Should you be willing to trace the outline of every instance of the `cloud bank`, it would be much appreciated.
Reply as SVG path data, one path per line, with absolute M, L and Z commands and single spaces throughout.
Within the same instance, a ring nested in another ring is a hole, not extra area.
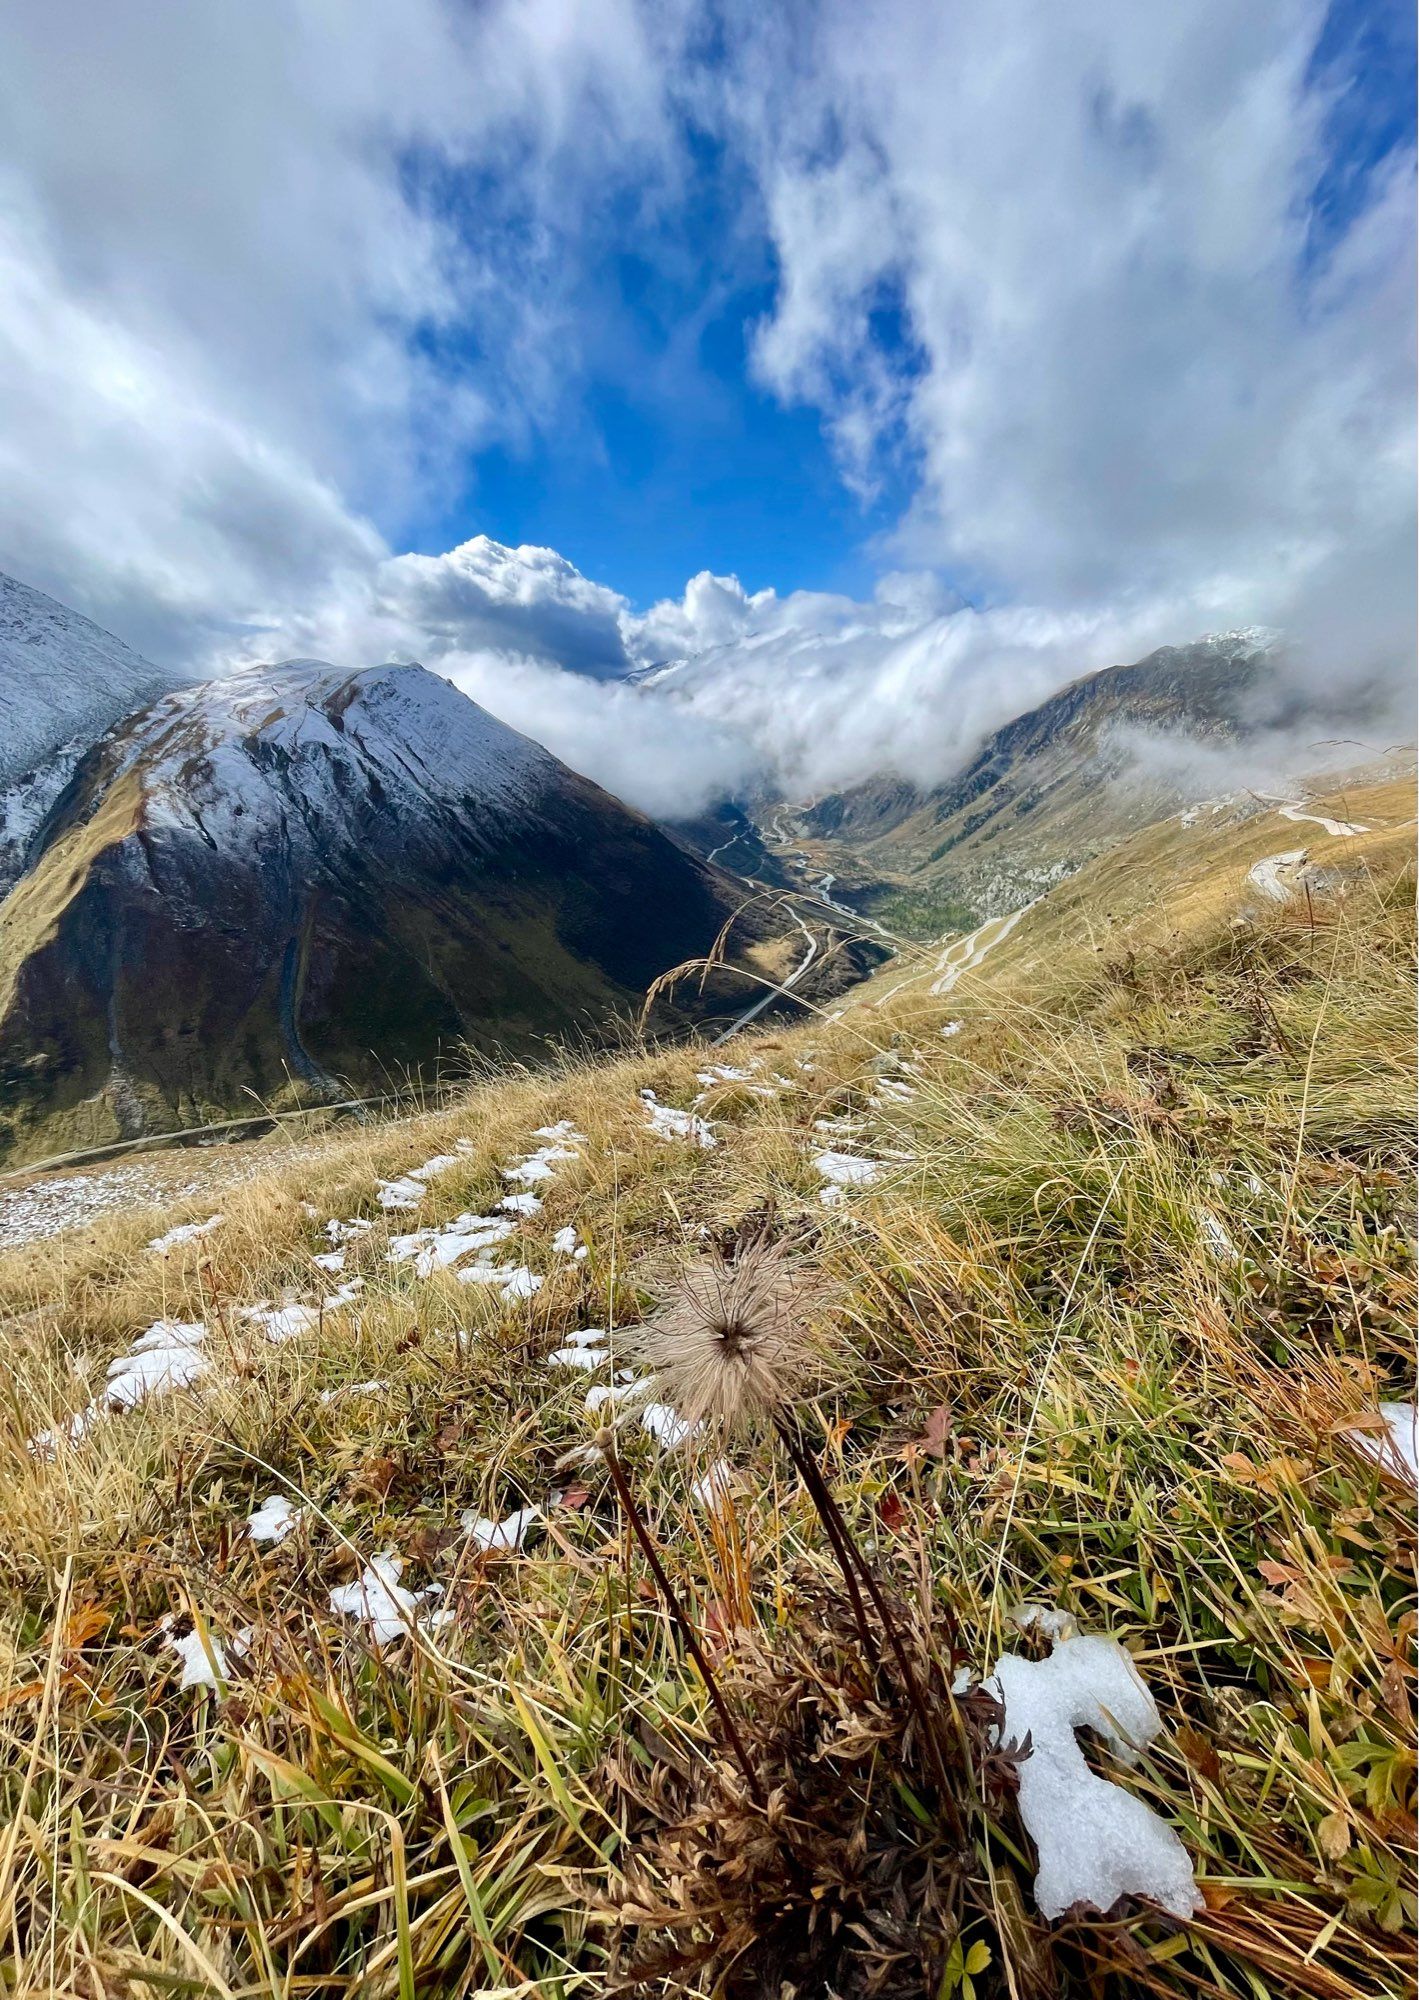
M 1256 624 L 1285 630 L 1296 687 L 1410 686 L 1413 649 L 1413 145 L 1378 133 L 1375 72 L 1405 57 L 1399 7 L 1332 11 L 1316 0 L 958 4 L 884 0 L 869 24 L 848 0 L 778 8 L 621 0 L 387 0 L 131 10 L 20 1 L 0 32 L 0 562 L 187 673 L 262 654 L 421 658 L 632 803 L 669 815 L 758 784 L 811 793 L 886 769 L 938 779 L 987 731 L 1080 673 L 1206 632 Z M 867 601 L 698 574 L 678 598 L 640 609 L 554 552 L 472 536 L 442 554 L 398 553 L 415 518 L 470 518 L 466 487 L 483 454 L 569 424 L 591 349 L 614 340 L 593 312 L 601 273 L 625 252 L 670 257 L 691 221 L 687 187 L 708 149 L 772 277 L 765 308 L 742 332 L 755 381 L 783 403 L 815 411 L 853 493 L 910 495 L 873 552 L 880 580 Z

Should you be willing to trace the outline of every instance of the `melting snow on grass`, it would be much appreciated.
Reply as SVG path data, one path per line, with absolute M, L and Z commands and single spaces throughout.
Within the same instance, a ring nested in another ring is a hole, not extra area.
M 545 1356 L 545 1366 L 576 1369 L 589 1373 L 595 1371 L 611 1359 L 604 1344 L 605 1336 L 600 1330 L 591 1329 L 569 1336 L 568 1343 Z
M 694 1480 L 689 1489 L 690 1498 L 696 1505 L 705 1506 L 717 1505 L 729 1496 L 733 1479 L 733 1468 L 727 1460 L 720 1458 L 711 1463 L 704 1473 Z
M 400 1586 L 398 1580 L 403 1568 L 402 1559 L 390 1553 L 375 1557 L 355 1582 L 332 1590 L 330 1597 L 331 1612 L 358 1620 L 368 1627 L 372 1643 L 379 1648 L 394 1643 L 419 1625 L 432 1631 L 451 1621 L 453 1613 L 447 1609 L 432 1609 L 433 1602 L 441 1595 L 440 1585 L 433 1585 L 414 1593 Z
M 525 1266 L 503 1266 L 490 1263 L 480 1263 L 457 1272 L 458 1282 L 469 1285 L 478 1284 L 500 1288 L 504 1302 L 528 1301 L 542 1286 L 545 1280 Z
M 701 1427 L 683 1418 L 671 1405 L 652 1401 L 640 1413 L 640 1426 L 665 1450 L 677 1449 Z
M 386 1381 L 379 1379 L 371 1379 L 352 1384 L 338 1386 L 321 1392 L 319 1400 L 323 1404 L 328 1404 L 346 1395 L 374 1394 L 386 1391 L 389 1385 Z
M 135 1340 L 130 1350 L 110 1363 L 103 1395 L 56 1427 L 38 1434 L 28 1442 L 37 1456 L 52 1457 L 60 1437 L 72 1443 L 81 1440 L 106 1411 L 133 1408 L 155 1394 L 188 1386 L 208 1371 L 210 1361 L 203 1349 L 209 1333 L 204 1323 L 160 1320 Z
M 1419 1413 L 1412 1403 L 1387 1402 L 1379 1405 L 1378 1414 L 1384 1424 L 1384 1431 L 1352 1428 L 1344 1433 L 1360 1450 L 1377 1461 L 1383 1468 L 1419 1490 Z
M 825 1183 L 820 1198 L 824 1205 L 835 1206 L 843 1200 L 847 1189 L 871 1185 L 880 1177 L 881 1163 L 875 1160 L 829 1150 L 815 1156 L 813 1164 Z
M 205 1633 L 197 1626 L 181 1638 L 169 1636 L 164 1640 L 166 1645 L 181 1661 L 180 1688 L 208 1687 L 220 1693 L 221 1684 L 230 1678 L 228 1654 L 239 1659 L 249 1650 L 254 1628 L 247 1627 L 224 1644 L 209 1628 Z
M 1230 1235 L 1218 1218 L 1208 1210 L 1200 1209 L 1197 1218 L 1207 1248 L 1219 1262 L 1230 1264 L 1237 1262 L 1237 1251 Z
M 1125 1895 L 1147 1896 L 1181 1919 L 1202 1908 L 1190 1860 L 1175 1832 L 1143 1802 L 1091 1771 L 1074 1734 L 1080 1727 L 1096 1730 L 1119 1761 L 1131 1766 L 1162 1729 L 1156 1704 L 1129 1656 L 1116 1642 L 1099 1635 L 1057 1639 L 1051 1657 L 1037 1663 L 1009 1653 L 999 1659 L 993 1679 L 1005 1709 L 1000 1740 L 1022 1745 L 1028 1736 L 1032 1750 L 1018 1765 L 1020 1811 L 1038 1852 L 1035 1898 L 1044 1917 L 1055 1919 L 1079 1903 L 1107 1911 Z
M 276 1308 L 262 1302 L 239 1309 L 239 1316 L 244 1322 L 257 1326 L 272 1343 L 281 1344 L 317 1329 L 321 1319 L 321 1308 L 303 1304 L 287 1304 Z
M 370 1221 L 360 1218 L 345 1220 L 333 1218 L 325 1223 L 325 1232 L 333 1243 L 339 1245 L 355 1239 L 369 1232 L 373 1226 Z
M 387 1210 L 407 1211 L 415 1208 L 423 1201 L 426 1191 L 425 1186 L 407 1175 L 392 1181 L 380 1181 L 376 1183 L 375 1197 L 381 1207 Z
M 475 1515 L 471 1510 L 463 1514 L 461 1525 L 475 1545 L 483 1551 L 521 1549 L 530 1526 L 540 1517 L 541 1508 L 527 1507 L 515 1511 L 501 1521 Z
M 505 1217 L 490 1217 L 464 1213 L 442 1227 L 428 1228 L 394 1236 L 387 1253 L 388 1261 L 396 1264 L 413 1260 L 417 1276 L 428 1277 L 438 1270 L 448 1268 L 473 1252 L 485 1253 L 515 1233 L 515 1222 Z
M 297 1525 L 302 1510 L 294 1507 L 286 1496 L 278 1494 L 268 1497 L 247 1520 L 247 1532 L 252 1541 L 265 1544 L 279 1544 Z
M 165 1257 L 174 1249 L 205 1236 L 223 1223 L 226 1218 L 221 1214 L 215 1214 L 201 1222 L 193 1222 L 177 1226 L 149 1242 L 147 1246 L 148 1250 Z
M 660 1104 L 651 1090 L 643 1089 L 640 1094 L 647 1116 L 649 1129 L 664 1140 L 682 1140 L 704 1149 L 712 1149 L 718 1142 L 709 1125 L 695 1114 Z

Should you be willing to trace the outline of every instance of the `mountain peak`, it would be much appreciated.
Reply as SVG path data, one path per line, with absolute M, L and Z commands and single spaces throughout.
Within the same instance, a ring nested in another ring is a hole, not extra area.
M 77 737 L 88 740 L 167 686 L 172 678 L 94 622 L 20 580 L 0 572 L 0 786 L 19 777 Z

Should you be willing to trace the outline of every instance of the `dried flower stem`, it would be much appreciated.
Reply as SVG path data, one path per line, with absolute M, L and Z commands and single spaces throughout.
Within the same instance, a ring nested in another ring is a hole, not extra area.
M 819 1500 L 814 1484 L 815 1466 L 810 1470 L 804 1462 L 808 1455 L 781 1415 L 775 1422 L 779 1437 L 809 1491 L 832 1547 L 847 1588 L 865 1659 L 870 1661 L 874 1650 L 863 1601 L 846 1536 L 845 1526 L 834 1508 L 825 1509 Z
M 762 1810 L 767 1804 L 766 1795 L 745 1748 L 734 1719 L 691 1622 L 662 1565 L 621 1464 L 613 1439 L 601 1446 L 620 1501 L 645 1556 L 663 1598 L 700 1673 L 754 1801 Z
M 936 1770 L 938 1787 L 956 1832 L 962 1832 L 959 1812 L 950 1788 L 946 1761 L 917 1676 L 909 1658 L 899 1630 L 873 1572 L 857 1545 L 813 1456 L 786 1424 L 779 1422 L 779 1434 L 802 1477 L 832 1543 L 859 1616 L 863 1608 L 851 1572 L 855 1566 L 877 1612 L 903 1678 L 907 1698 L 922 1734 L 924 1746 Z

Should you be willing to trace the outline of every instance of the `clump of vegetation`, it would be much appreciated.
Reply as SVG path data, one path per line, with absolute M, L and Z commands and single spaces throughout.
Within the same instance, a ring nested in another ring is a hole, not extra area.
M 1379 1405 L 1413 1398 L 1412 879 L 1370 859 L 1340 895 L 1246 913 L 1193 862 L 1187 901 L 1091 927 L 1082 870 L 1055 931 L 1048 901 L 946 999 L 899 961 L 884 1005 L 736 1040 L 707 1146 L 652 1130 L 640 1092 L 690 1109 L 704 1051 L 659 1052 L 492 1082 L 430 1118 L 343 1134 L 223 1196 L 224 1222 L 161 1257 L 144 1244 L 211 1205 L 125 1216 L 0 1260 L 8 1360 L 0 1443 L 0 1978 L 11 1995 L 447 1996 L 602 1993 L 622 1981 L 667 1994 L 1395 1996 L 1414 1991 L 1414 1492 L 1376 1441 Z M 1140 1901 L 1045 1922 L 1032 1900 L 1034 1865 L 987 1677 L 1038 1603 L 1127 1645 L 1168 1726 L 1137 1771 L 1089 1754 L 1179 1832 L 1206 1904 L 1185 1924 Z M 157 1320 L 206 1326 L 207 1373 L 37 1452 L 27 1442 L 100 1397 L 107 1365 Z M 508 1292 L 391 1250 L 400 1235 L 493 1213 L 511 1186 L 538 1190 L 514 1243 L 529 1282 Z M 383 1644 L 348 1606 L 383 1555 L 410 1607 Z M 279 1342 L 243 1309 L 319 1300 L 360 1278 L 364 1289 Z M 619 1377 L 647 1363 L 711 1427 L 684 1434 Z M 374 1192 L 432 1154 L 450 1160 L 412 1213 L 382 1210 Z M 824 1149 L 872 1161 L 875 1175 L 824 1206 Z M 549 1179 L 507 1182 L 508 1164 L 566 1121 Z M 290 1501 L 290 1531 L 258 1544 L 247 1521 L 274 1494 Z M 586 1341 L 605 1361 L 548 1366 Z

